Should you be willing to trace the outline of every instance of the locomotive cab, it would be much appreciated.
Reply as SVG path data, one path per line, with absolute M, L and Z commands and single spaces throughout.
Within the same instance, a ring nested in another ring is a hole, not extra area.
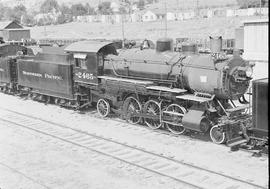
M 104 56 L 105 56 L 109 54 L 117 54 L 116 48 L 113 45 L 113 43 L 106 41 L 107 42 L 93 41 L 80 41 L 70 45 L 65 48 L 65 51 L 73 55 L 74 61 L 74 81 L 79 83 L 92 84 L 97 85 L 98 83 L 98 76 L 104 75 L 103 74 L 104 60 Z

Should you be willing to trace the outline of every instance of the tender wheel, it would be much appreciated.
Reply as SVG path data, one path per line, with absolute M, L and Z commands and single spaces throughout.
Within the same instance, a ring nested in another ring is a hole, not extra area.
M 145 122 L 147 126 L 153 129 L 157 129 L 161 127 L 162 125 L 160 118 L 161 113 L 161 109 L 160 108 L 159 103 L 153 100 L 148 100 L 150 101 L 147 101 L 144 107 L 144 109 L 145 113 L 149 116 L 156 116 L 160 117 L 158 119 L 150 118 L 145 118 Z
M 210 130 L 210 136 L 212 141 L 217 144 L 221 144 L 225 142 L 226 138 L 225 133 L 221 131 L 222 130 L 218 127 L 220 126 L 215 125 L 217 126 L 213 126 Z
M 129 123 L 134 124 L 136 124 L 140 122 L 142 118 L 139 116 L 133 115 L 133 113 L 141 113 L 142 107 L 140 102 L 135 98 L 130 96 L 131 97 L 126 98 L 124 104 L 124 110 L 126 115 L 126 119 Z
M 186 109 L 185 108 L 180 106 L 176 104 L 170 104 L 166 109 L 167 114 L 169 114 L 173 120 L 174 124 L 165 123 L 166 126 L 168 130 L 174 134 L 178 134 L 176 135 L 183 134 L 185 131 L 185 129 L 182 124 L 182 120 L 183 116 L 177 115 L 177 113 L 181 114 L 185 114 L 186 113 Z M 169 112 L 172 112 L 172 114 L 167 113 Z
M 110 105 L 107 100 L 103 99 L 99 99 L 97 103 L 97 110 L 99 114 L 101 117 L 105 117 L 109 115 L 108 114 L 110 113 Z

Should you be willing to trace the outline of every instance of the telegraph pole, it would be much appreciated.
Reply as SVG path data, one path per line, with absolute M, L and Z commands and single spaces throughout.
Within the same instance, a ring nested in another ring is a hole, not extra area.
M 260 19 L 262 15 L 261 8 L 262 4 L 262 0 L 260 0 Z
M 124 43 L 125 45 L 124 40 L 125 40 L 124 33 L 124 16 L 122 15 L 124 15 L 122 11 L 121 18 L 121 22 L 122 36 L 122 48 L 124 48 Z M 123 7 L 125 7 L 126 3 L 125 5 L 125 2 L 121 2 L 124 3 L 120 5 Z
M 165 1 L 165 37 L 167 37 L 167 5 L 166 0 Z
M 123 12 L 121 16 L 122 24 L 122 48 L 124 48 L 124 38 L 125 40 L 124 35 L 124 23 Z
M 196 0 L 196 9 L 197 15 L 195 16 L 199 17 L 199 0 Z

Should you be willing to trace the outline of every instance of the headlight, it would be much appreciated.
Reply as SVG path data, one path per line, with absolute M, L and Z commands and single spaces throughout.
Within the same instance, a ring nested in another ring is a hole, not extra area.
M 247 77 L 251 77 L 253 73 L 253 69 L 250 67 L 249 66 L 246 70 L 246 75 Z

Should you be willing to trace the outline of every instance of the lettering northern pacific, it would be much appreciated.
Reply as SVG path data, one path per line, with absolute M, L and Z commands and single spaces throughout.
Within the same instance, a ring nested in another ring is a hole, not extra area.
M 31 72 L 27 71 L 22 71 L 22 74 L 28 76 L 32 76 L 42 78 L 48 79 L 59 80 L 63 80 L 63 77 L 58 75 L 54 75 L 46 73 L 42 74 L 42 73 Z

